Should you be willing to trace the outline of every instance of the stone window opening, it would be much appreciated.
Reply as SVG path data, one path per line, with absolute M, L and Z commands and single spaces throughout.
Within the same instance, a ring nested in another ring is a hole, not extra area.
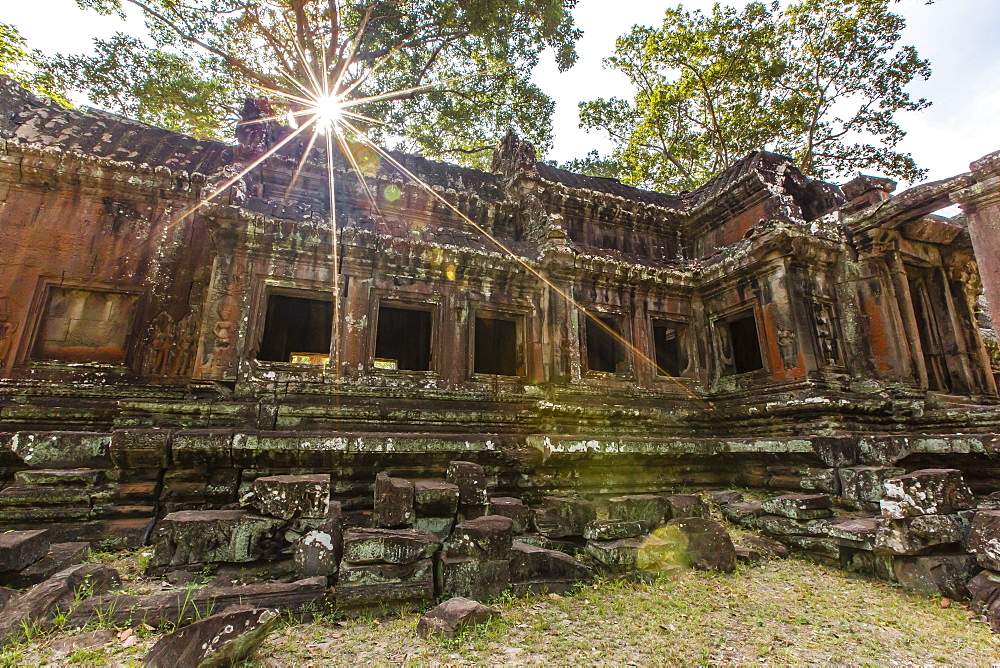
M 524 358 L 520 332 L 521 319 L 513 316 L 506 317 L 496 314 L 482 314 L 475 317 L 474 334 L 473 370 L 475 374 L 510 376 L 524 376 Z
M 683 326 L 671 321 L 659 320 L 654 320 L 652 326 L 654 354 L 654 360 L 656 364 L 656 374 L 661 377 L 679 377 L 686 366 L 686 361 L 681 343 L 683 332 Z
M 257 360 L 261 361 L 306 364 L 329 364 L 333 321 L 333 300 L 299 297 L 282 294 L 271 294 L 268 298 L 266 317 Z
M 375 351 L 373 364 L 375 368 L 389 370 L 430 371 L 432 359 L 432 311 L 428 309 L 379 304 L 378 312 Z
M 727 324 L 728 332 L 732 347 L 732 364 L 734 373 L 739 374 L 760 370 L 764 367 L 760 348 L 760 344 L 754 312 L 750 312 L 732 319 Z
M 625 373 L 628 369 L 628 363 L 624 344 L 621 339 L 627 340 L 623 318 L 610 315 L 595 315 L 586 318 L 585 333 L 586 362 L 588 371 L 607 373 Z

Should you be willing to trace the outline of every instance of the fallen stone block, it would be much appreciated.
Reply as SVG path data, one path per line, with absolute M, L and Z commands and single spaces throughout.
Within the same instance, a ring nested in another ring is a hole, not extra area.
M 883 518 L 878 527 L 875 539 L 875 549 L 902 555 L 918 555 L 941 546 L 963 542 L 969 531 L 970 520 L 968 511 L 949 515 L 924 515 L 900 519 Z
M 984 570 L 969 580 L 967 587 L 971 600 L 970 607 L 973 611 L 986 616 L 994 633 L 1000 633 L 1000 573 Z
M 254 561 L 262 557 L 269 547 L 268 543 L 278 543 L 281 539 L 279 530 L 283 522 L 275 518 L 252 515 L 242 510 L 214 510 L 210 511 L 181 511 L 168 514 L 161 520 L 154 533 L 153 540 L 153 555 L 150 562 L 151 568 L 223 562 L 241 563 Z
M 549 538 L 561 538 L 571 536 L 582 536 L 588 524 L 596 519 L 596 511 L 593 504 L 589 501 L 573 497 L 545 496 L 539 505 L 532 508 L 532 520 L 537 532 Z
M 584 532 L 584 538 L 591 540 L 604 541 L 638 537 L 648 532 L 649 527 L 641 522 L 618 520 L 596 520 L 587 526 Z
M 326 520 L 318 527 L 305 533 L 294 545 L 293 557 L 296 565 L 296 571 L 300 577 L 327 576 L 336 575 L 342 555 L 343 537 L 341 504 L 336 501 L 330 501 Z
M 787 535 L 781 539 L 799 553 L 820 562 L 834 566 L 840 566 L 842 548 L 836 539 L 825 537 L 794 535 Z
M 754 526 L 758 529 L 774 536 L 826 536 L 829 523 L 824 519 L 803 521 L 775 515 L 765 515 L 757 518 Z
M 643 545 L 643 540 L 633 538 L 608 541 L 589 540 L 586 545 L 585 550 L 603 569 L 613 573 L 623 573 L 638 570 L 639 552 Z
M 165 469 L 170 467 L 170 443 L 172 436 L 170 430 L 158 429 L 116 429 L 112 434 L 110 445 L 110 457 L 115 467 L 122 470 L 147 469 Z
M 854 518 L 843 521 L 831 522 L 827 525 L 826 535 L 837 540 L 839 545 L 845 545 L 853 548 L 870 550 L 874 549 L 879 525 L 879 520 L 875 518 Z
M 10 486 L 0 491 L 0 507 L 37 506 L 77 506 L 82 508 L 89 509 L 91 502 L 91 495 L 92 491 L 87 488 L 64 486 L 44 486 L 40 487 Z
M 455 524 L 455 519 L 451 517 L 417 517 L 412 524 L 412 529 L 428 531 L 435 535 L 439 540 L 444 541 L 448 538 Z
M 650 494 L 619 496 L 608 499 L 608 519 L 645 523 L 648 527 L 653 528 L 663 523 L 667 507 L 667 501 L 663 496 Z
M 762 507 L 762 502 L 738 502 L 724 505 L 720 508 L 722 515 L 730 522 L 743 526 L 754 526 L 758 518 L 765 514 Z
M 61 657 L 72 653 L 79 649 L 83 649 L 104 646 L 116 639 L 116 630 L 104 628 L 90 632 L 68 637 L 55 639 L 49 644 L 49 648 L 56 657 Z
M 460 461 L 451 461 L 448 466 L 446 474 L 446 481 L 459 487 L 459 503 L 474 506 L 487 506 L 489 502 L 485 472 L 481 466 L 472 462 Z
M 968 583 L 980 570 L 974 555 L 959 554 L 953 555 L 904 556 L 893 558 L 894 575 L 899 584 L 909 590 L 933 596 L 942 595 L 957 601 L 969 597 Z
M 21 592 L 11 588 L 0 586 L 0 610 L 10 601 L 19 596 Z
M 734 545 L 737 561 L 750 563 L 755 562 L 759 562 L 763 560 L 762 554 L 755 549 L 744 545 Z
M 60 572 L 9 602 L 3 609 L 3 614 L 0 618 L 0 648 L 16 639 L 28 627 L 35 626 L 41 630 L 51 628 L 55 616 L 70 610 L 77 601 L 83 598 L 100 594 L 120 585 L 120 578 L 118 572 L 106 566 L 97 564 L 84 564 L 71 567 Z
M 249 502 L 261 514 L 288 520 L 299 518 L 323 519 L 329 515 L 331 479 L 327 473 L 313 475 L 287 475 L 265 476 L 253 480 Z
M 973 494 L 964 481 L 961 472 L 956 469 L 925 469 L 886 480 L 884 484 L 885 496 L 880 502 L 882 512 L 884 516 L 896 519 L 920 515 L 945 515 L 974 507 L 975 500 Z
M 767 470 L 770 475 L 767 485 L 770 489 L 783 490 L 791 490 L 816 493 L 839 494 L 840 490 L 840 481 L 835 468 L 817 468 L 786 466 L 768 466 Z
M 376 526 L 386 528 L 398 528 L 410 525 L 414 517 L 414 485 L 406 480 L 391 477 L 382 472 L 376 476 L 374 496 L 374 508 L 373 521 Z
M 436 480 L 416 480 L 412 482 L 414 490 L 414 500 L 416 516 L 453 517 L 457 514 L 459 499 L 459 487 L 452 483 Z
M 451 597 L 458 596 L 480 600 L 486 600 L 498 596 L 510 588 L 510 560 L 481 561 L 474 559 L 457 557 L 441 556 L 436 563 L 436 585 L 440 597 Z
M 0 573 L 8 571 L 16 571 L 22 569 L 44 557 L 49 549 L 48 530 L 16 531 L 7 531 L 0 534 Z
M 673 494 L 664 497 L 666 504 L 665 519 L 678 519 L 692 517 L 708 518 L 710 512 L 708 507 L 698 494 Z
M 510 518 L 497 515 L 492 515 L 462 522 L 455 526 L 445 546 L 447 556 L 459 558 L 472 558 L 482 561 L 510 559 L 513 536 L 513 523 Z
M 160 638 L 143 658 L 145 668 L 182 668 L 186 666 L 227 666 L 234 665 L 250 656 L 274 629 L 280 620 L 277 609 L 258 608 L 247 606 L 238 606 L 195 622 Z
M 325 604 L 327 592 L 327 577 L 315 577 L 288 583 L 273 583 L 228 587 L 208 587 L 200 589 L 186 589 L 142 595 L 106 594 L 85 600 L 71 611 L 64 624 L 64 628 L 77 628 L 96 621 L 118 626 L 144 623 L 157 628 L 166 624 L 182 625 L 204 618 L 233 606 L 251 602 L 257 607 L 284 610 L 321 610 Z
M 530 510 L 520 499 L 509 497 L 491 497 L 490 504 L 489 514 L 494 515 L 498 515 L 510 518 L 513 523 L 512 529 L 514 534 L 522 534 L 530 526 Z
M 762 508 L 765 513 L 798 520 L 808 520 L 828 517 L 833 515 L 831 498 L 827 495 L 807 494 L 787 494 L 763 501 Z
M 489 504 L 470 504 L 460 503 L 458 508 L 457 517 L 459 522 L 485 517 L 490 514 L 490 508 Z
M 747 536 L 743 538 L 743 542 L 746 546 L 755 550 L 763 556 L 773 559 L 783 559 L 789 556 L 790 552 L 787 546 L 775 540 L 769 538 L 757 536 Z
M 482 624 L 493 618 L 500 616 L 500 612 L 496 609 L 485 606 L 472 599 L 460 597 L 455 597 L 429 610 L 418 622 L 417 632 L 420 637 L 427 638 L 434 636 L 446 638 L 455 638 L 462 629 Z
M 60 486 L 64 485 L 73 486 L 94 487 L 104 481 L 105 469 L 29 469 L 16 472 L 14 478 L 16 485 L 29 487 L 46 486 Z
M 542 548 L 517 541 L 513 542 L 509 572 L 515 595 L 522 595 L 518 591 L 526 592 L 544 589 L 555 591 L 550 586 L 562 583 L 574 583 L 591 580 L 593 575 L 590 569 L 571 556 L 563 552 Z
M 837 469 L 841 490 L 840 495 L 842 500 L 855 507 L 868 509 L 880 510 L 879 503 L 885 494 L 884 485 L 886 480 L 905 474 L 905 470 L 893 467 L 853 467 Z
M 85 560 L 90 552 L 90 544 L 86 542 L 72 542 L 68 543 L 56 543 L 51 545 L 46 555 L 20 571 L 10 573 L 5 576 L 0 573 L 0 579 L 3 583 L 16 588 L 27 588 L 45 581 L 60 571 Z
M 670 520 L 665 527 L 668 532 L 678 534 L 684 538 L 680 547 L 689 565 L 697 569 L 730 572 L 735 568 L 736 553 L 730 535 L 721 524 L 709 519 L 694 517 Z
M 386 563 L 391 564 L 408 564 L 432 557 L 441 546 L 441 541 L 433 534 L 427 531 L 412 529 L 362 529 L 357 528 L 344 531 L 342 561 L 352 564 Z
M 718 491 L 709 492 L 709 497 L 711 501 L 720 506 L 732 503 L 738 503 L 743 501 L 743 494 L 736 490 L 722 490 Z
M 977 559 L 980 565 L 994 571 L 1000 571 L 1000 510 L 984 509 L 980 508 L 976 511 L 972 521 L 968 537 L 968 550 L 977 555 Z

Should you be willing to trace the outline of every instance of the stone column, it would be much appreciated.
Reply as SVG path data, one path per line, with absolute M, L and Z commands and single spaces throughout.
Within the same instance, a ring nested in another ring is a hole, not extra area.
M 951 199 L 958 204 L 968 219 L 968 226 L 975 254 L 977 258 L 985 295 L 994 323 L 1000 321 L 1000 260 L 1000 150 L 982 158 L 969 165 L 976 184 L 950 195 Z

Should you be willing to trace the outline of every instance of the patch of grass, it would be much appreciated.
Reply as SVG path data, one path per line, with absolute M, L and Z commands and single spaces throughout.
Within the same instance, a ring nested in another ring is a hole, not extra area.
M 646 583 L 604 579 L 560 597 L 500 598 L 490 603 L 502 611 L 502 618 L 463 633 L 456 640 L 420 639 L 414 633 L 419 614 L 405 614 L 394 620 L 363 616 L 341 622 L 326 617 L 276 633 L 263 645 L 259 660 L 265 666 L 389 664 L 418 665 L 441 663 L 451 665 L 494 664 L 619 664 L 659 665 L 717 663 L 786 663 L 991 665 L 1000 651 L 1000 641 L 984 624 L 973 623 L 967 610 L 957 604 L 942 610 L 937 600 L 910 594 L 891 584 L 853 576 L 812 563 L 795 559 L 741 567 L 733 576 L 692 571 Z

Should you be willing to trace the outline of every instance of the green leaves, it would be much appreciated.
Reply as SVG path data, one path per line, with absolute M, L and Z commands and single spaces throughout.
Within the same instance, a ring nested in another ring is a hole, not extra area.
M 911 46 L 896 47 L 904 21 L 888 9 L 889 0 L 803 0 L 782 10 L 778 4 L 750 3 L 742 11 L 718 5 L 708 14 L 668 8 L 661 29 L 636 26 L 618 41 L 616 51 L 605 63 L 627 75 L 638 90 L 633 100 L 602 99 L 580 104 L 582 127 L 607 131 L 618 146 L 610 158 L 618 162 L 625 181 L 670 190 L 692 189 L 753 150 L 767 149 L 789 154 L 806 174 L 818 177 L 842 175 L 859 169 L 877 169 L 888 175 L 913 181 L 923 175 L 910 156 L 893 151 L 905 134 L 893 118 L 896 111 L 921 109 L 930 104 L 924 100 L 912 101 L 903 88 L 914 78 L 930 76 L 929 66 Z
M 529 81 L 530 72 L 543 50 L 552 47 L 561 69 L 571 66 L 576 58 L 574 43 L 579 36 L 570 14 L 574 0 L 180 0 L 76 0 L 81 7 L 121 15 L 123 4 L 138 7 L 144 14 L 152 44 L 120 33 L 109 40 L 96 40 L 94 56 L 59 55 L 50 70 L 102 106 L 122 114 L 198 136 L 216 137 L 232 132 L 234 114 L 245 96 L 272 97 L 277 93 L 304 96 L 302 85 L 315 89 L 314 80 L 359 82 L 354 96 L 376 95 L 430 85 L 430 90 L 368 104 L 358 111 L 391 125 L 374 124 L 367 130 L 373 138 L 428 155 L 481 166 L 487 161 L 482 146 L 493 148 L 510 126 L 543 147 L 551 143 L 551 100 Z
M 26 88 L 38 94 L 49 97 L 65 105 L 70 105 L 65 96 L 65 84 L 48 69 L 48 61 L 40 51 L 28 48 L 25 40 L 14 25 L 0 23 L 0 75 L 9 76 Z

